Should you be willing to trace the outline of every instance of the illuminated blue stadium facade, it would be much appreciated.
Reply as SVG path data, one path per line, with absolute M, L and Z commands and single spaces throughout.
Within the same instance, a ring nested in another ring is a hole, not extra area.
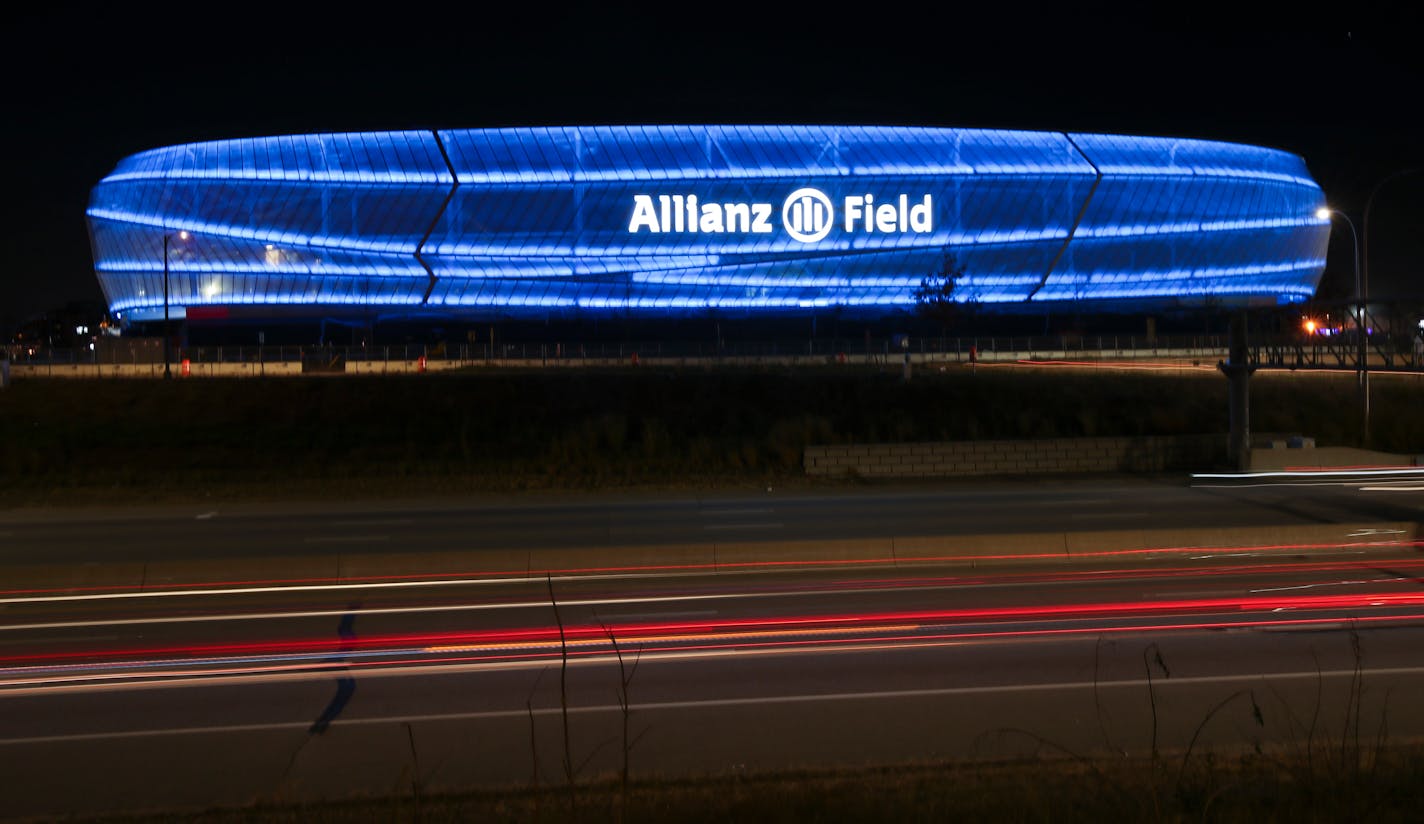
M 210 142 L 155 149 L 126 158 L 94 188 L 87 212 L 97 275 L 112 310 L 127 320 L 163 317 L 165 264 L 173 317 L 207 313 L 357 315 L 374 318 L 491 317 L 569 313 L 668 315 L 714 310 L 741 313 L 805 311 L 827 306 L 883 314 L 912 307 L 914 289 L 950 255 L 965 269 L 954 299 L 1021 306 L 1077 301 L 1151 303 L 1219 298 L 1230 301 L 1288 303 L 1311 297 L 1323 271 L 1330 224 L 1314 215 L 1325 198 L 1299 156 L 1264 148 L 1200 140 L 1018 131 L 850 126 L 657 126 L 529 128 L 301 135 Z

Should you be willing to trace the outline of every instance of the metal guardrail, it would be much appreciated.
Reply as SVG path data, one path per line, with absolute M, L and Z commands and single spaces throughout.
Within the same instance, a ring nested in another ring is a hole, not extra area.
M 283 365 L 313 367 L 304 371 L 344 371 L 336 365 L 358 367 L 363 372 L 376 365 L 427 363 L 433 368 L 487 364 L 527 366 L 669 362 L 897 362 L 908 352 L 919 362 L 936 359 L 1001 361 L 1006 359 L 1141 360 L 1156 358 L 1214 363 L 1227 357 L 1226 336 L 1158 336 L 1151 338 L 1136 336 L 1079 336 L 911 338 L 907 349 L 889 338 L 820 338 L 801 341 L 735 341 L 532 342 L 374 346 L 173 346 L 171 356 L 175 371 L 184 360 L 191 365 Z M 1264 369 L 1355 369 L 1359 349 L 1353 339 L 1293 336 L 1277 338 L 1256 336 L 1249 345 L 1251 362 Z M 163 364 L 162 348 L 156 339 L 118 339 L 114 341 L 141 341 L 148 345 L 99 344 L 94 350 L 5 347 L 14 366 L 113 365 Z M 1408 347 L 1382 340 L 1370 342 L 1368 366 L 1372 370 L 1424 371 L 1424 340 Z
M 762 358 L 859 356 L 900 356 L 907 350 L 891 338 L 818 338 L 801 341 L 670 341 L 650 340 L 615 342 L 535 342 L 374 346 L 173 346 L 173 363 L 186 359 L 193 363 L 291 363 L 332 354 L 351 362 L 408 361 L 420 358 L 476 363 L 486 361 L 627 360 L 636 354 L 644 358 Z M 910 338 L 909 351 L 918 355 L 942 355 L 966 359 L 972 351 L 985 354 L 1000 352 L 1115 353 L 1148 354 L 1161 351 L 1198 351 L 1204 353 L 1225 351 L 1225 336 L 1160 336 L 1153 338 L 1126 336 L 993 337 Z M 123 348 L 103 341 L 93 350 L 7 347 L 13 364 L 162 363 L 161 345 Z

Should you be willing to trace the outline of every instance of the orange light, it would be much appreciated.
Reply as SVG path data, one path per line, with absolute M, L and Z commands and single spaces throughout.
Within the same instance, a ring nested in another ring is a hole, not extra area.
M 1308 318 L 1304 323 L 1304 328 L 1307 334 L 1314 334 L 1317 329 L 1317 325 L 1315 321 Z

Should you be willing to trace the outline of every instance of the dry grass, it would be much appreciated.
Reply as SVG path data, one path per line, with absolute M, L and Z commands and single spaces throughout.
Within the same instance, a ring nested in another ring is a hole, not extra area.
M 1051 759 L 1000 763 L 915 763 L 851 770 L 822 770 L 632 782 L 625 810 L 617 780 L 582 784 L 574 813 L 562 788 L 422 796 L 418 806 L 408 797 L 297 806 L 256 807 L 161 816 L 163 820 L 227 824 L 231 822 L 501 821 L 516 822 L 721 822 L 1026 821 L 1094 822 L 1119 821 L 1309 822 L 1314 821 L 1417 821 L 1424 770 L 1424 752 L 1415 747 L 1384 750 L 1372 772 L 1351 777 L 1325 773 L 1320 764 L 1310 769 L 1303 760 L 1267 755 L 1199 758 L 1180 783 L 1166 780 L 1149 760 L 1115 760 L 1109 763 Z M 151 821 L 150 816 L 103 818 L 107 821 Z
M 802 369 L 508 371 L 372 377 L 149 381 L 22 380 L 0 394 L 0 490 L 11 503 L 124 496 L 149 499 L 210 493 L 284 496 L 354 495 L 400 487 L 417 492 L 786 483 L 801 476 L 802 451 L 812 444 L 1226 432 L 1226 380 L 1209 374 L 1028 373 L 1011 370 L 924 370 L 909 384 L 890 372 Z M 1308 433 L 1322 445 L 1351 444 L 1359 427 L 1352 377 L 1270 375 L 1253 382 L 1253 430 Z M 1424 381 L 1377 380 L 1373 416 L 1377 449 L 1410 452 L 1424 448 Z

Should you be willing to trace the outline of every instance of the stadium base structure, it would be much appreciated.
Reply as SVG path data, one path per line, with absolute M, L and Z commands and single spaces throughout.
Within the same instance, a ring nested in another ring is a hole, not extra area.
M 123 321 L 239 317 L 481 318 L 614 315 L 652 318 L 717 312 L 752 316 L 836 310 L 871 315 L 912 310 L 924 279 L 960 271 L 951 299 L 1009 311 L 1088 302 L 1106 308 L 1214 301 L 1245 304 L 1302 302 L 1312 297 L 1324 269 L 1330 222 L 1315 215 L 1325 199 L 1299 156 L 1266 148 L 1203 140 L 1048 132 L 864 126 L 727 126 L 603 126 L 322 134 L 227 140 L 155 149 L 126 158 L 93 189 L 87 213 L 96 273 L 112 312 Z

